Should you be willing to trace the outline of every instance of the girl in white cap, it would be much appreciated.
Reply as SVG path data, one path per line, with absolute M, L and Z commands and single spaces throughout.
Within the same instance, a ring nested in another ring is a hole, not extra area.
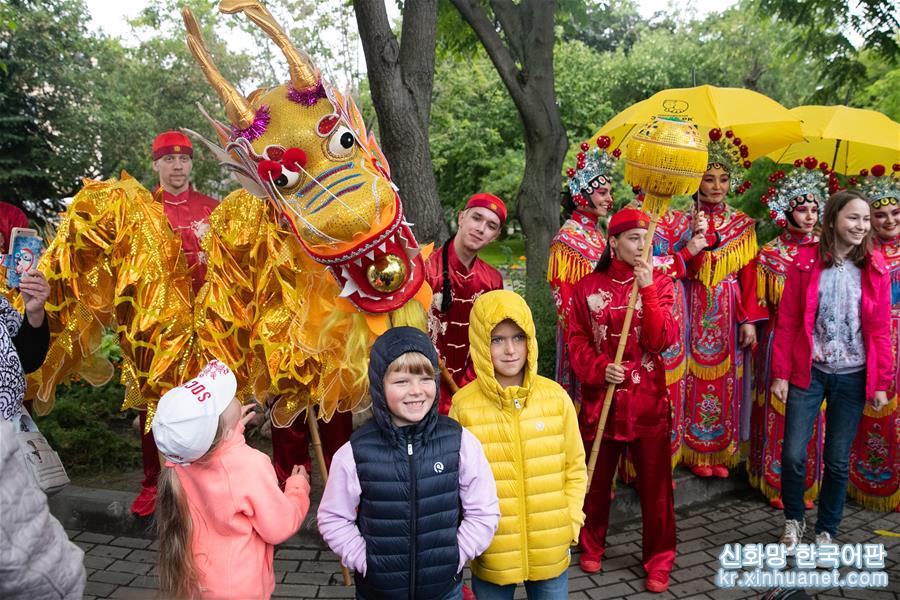
M 274 589 L 273 558 L 274 545 L 283 542 L 298 530 L 309 508 L 309 478 L 303 466 L 295 466 L 283 492 L 279 489 L 273 467 L 268 456 L 248 446 L 243 435 L 245 423 L 252 418 L 252 404 L 242 408 L 235 396 L 237 385 L 234 373 L 220 361 L 212 360 L 196 378 L 168 392 L 161 398 L 152 425 L 153 436 L 166 461 L 160 480 L 156 516 L 160 546 L 160 589 L 165 597 L 268 598 Z

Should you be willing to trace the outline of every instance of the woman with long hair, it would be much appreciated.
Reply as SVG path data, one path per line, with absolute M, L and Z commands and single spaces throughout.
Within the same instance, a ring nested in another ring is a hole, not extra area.
M 854 191 L 841 191 L 829 197 L 821 222 L 821 239 L 817 246 L 801 247 L 788 273 L 779 309 L 773 346 L 771 393 L 786 406 L 781 483 L 785 522 L 781 543 L 793 554 L 805 533 L 803 497 L 808 443 L 823 401 L 827 397 L 824 451 L 824 475 L 819 500 L 815 544 L 832 543 L 841 522 L 846 493 L 850 450 L 867 400 L 875 411 L 887 405 L 887 391 L 892 385 L 890 331 L 890 278 L 881 252 L 869 249 L 870 209 L 866 196 Z

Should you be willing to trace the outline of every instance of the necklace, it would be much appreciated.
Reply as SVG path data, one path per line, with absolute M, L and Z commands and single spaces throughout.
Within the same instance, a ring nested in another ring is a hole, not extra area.
M 844 259 L 835 259 L 834 265 L 837 269 L 839 271 L 844 273 L 845 269 Z

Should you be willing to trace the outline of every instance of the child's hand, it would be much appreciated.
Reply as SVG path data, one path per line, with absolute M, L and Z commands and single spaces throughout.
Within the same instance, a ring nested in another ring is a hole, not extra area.
M 245 427 L 252 423 L 258 414 L 255 409 L 257 405 L 255 401 L 251 401 L 241 407 L 241 415 L 240 423 Z
M 310 477 L 304 466 L 300 465 L 295 465 L 292 469 L 291 476 L 302 475 L 308 483 L 310 481 Z

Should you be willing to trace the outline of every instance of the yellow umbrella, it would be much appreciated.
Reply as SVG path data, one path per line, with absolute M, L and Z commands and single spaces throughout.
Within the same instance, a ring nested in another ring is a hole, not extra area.
M 846 175 L 856 175 L 863 169 L 869 169 L 876 164 L 881 164 L 890 172 L 893 164 L 900 163 L 900 125 L 880 112 L 843 106 L 821 106 L 810 105 L 793 108 L 788 112 L 802 121 L 802 130 L 806 141 L 785 145 L 767 155 L 778 163 L 792 163 L 796 160 L 813 156 L 820 162 L 826 162 L 836 171 Z
M 622 111 L 602 127 L 593 137 L 606 136 L 611 139 L 610 152 L 624 145 L 638 130 L 653 117 L 673 117 L 696 124 L 705 135 L 710 129 L 732 130 L 748 147 L 750 160 L 795 142 L 804 141 L 799 120 L 780 104 L 760 93 L 741 88 L 724 88 L 706 85 L 689 88 L 677 88 L 664 90 Z

